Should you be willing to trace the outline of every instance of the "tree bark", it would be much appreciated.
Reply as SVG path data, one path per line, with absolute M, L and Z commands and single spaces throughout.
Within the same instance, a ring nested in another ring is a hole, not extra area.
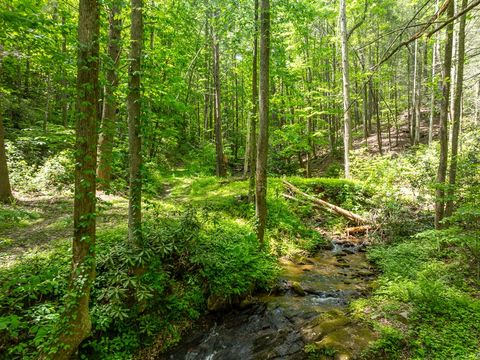
M 82 341 L 89 336 L 91 329 L 91 321 L 89 313 L 89 304 L 91 287 L 95 277 L 95 246 L 96 178 L 95 174 L 97 155 L 97 126 L 99 90 L 98 92 L 99 56 L 99 5 L 97 0 L 80 0 L 79 9 L 78 32 L 79 49 L 78 54 L 76 120 L 76 154 L 74 212 L 74 232 L 71 276 L 67 295 L 65 315 L 62 319 L 58 346 L 53 358 L 61 360 L 67 360 L 71 358 Z
M 43 132 L 46 134 L 48 131 L 48 124 L 50 117 L 50 107 L 51 87 L 51 81 L 50 74 L 47 75 L 46 84 L 46 101 L 44 115 L 43 128 Z
M 429 125 L 428 136 L 428 144 L 432 144 L 433 134 L 433 129 L 436 112 L 436 72 L 438 53 L 440 44 L 439 41 L 439 36 L 435 34 L 435 40 L 432 52 L 432 86 L 431 90 L 432 92 L 431 96 L 430 111 Z M 438 12 L 438 0 L 436 2 L 436 12 Z
M 368 138 L 369 134 L 368 123 L 369 112 L 368 101 L 368 88 L 366 84 L 365 83 L 361 90 L 362 94 L 363 116 L 363 134 L 366 148 L 368 149 Z M 361 59 L 361 68 L 364 73 L 366 68 L 365 57 L 363 53 L 362 52 Z
M 257 152 L 256 179 L 256 192 L 255 203 L 257 223 L 256 232 L 259 243 L 263 248 L 264 242 L 264 237 L 266 225 L 267 209 L 266 197 L 267 195 L 267 167 L 268 145 L 269 106 L 269 71 L 270 49 L 270 0 L 260 0 L 260 71 L 259 94 L 259 128 Z
M 111 172 L 112 154 L 116 124 L 117 102 L 115 95 L 116 90 L 118 86 L 118 69 L 121 51 L 121 31 L 122 27 L 121 12 L 121 5 L 118 1 L 114 1 L 109 10 L 109 24 L 108 55 L 109 61 L 106 73 L 106 82 L 103 105 L 103 112 L 101 128 L 101 133 L 99 139 L 99 161 L 97 171 L 97 175 L 99 183 L 99 188 L 106 189 L 110 188 Z
M 340 21 L 341 43 L 342 68 L 343 88 L 343 99 L 344 121 L 344 166 L 345 178 L 350 178 L 350 161 L 349 156 L 351 144 L 351 128 L 350 105 L 350 89 L 349 70 L 348 47 L 348 38 L 346 12 L 346 0 L 340 0 Z
M 447 26 L 446 33 L 446 41 L 444 59 L 444 65 L 442 84 L 442 95 L 440 113 L 440 130 L 439 134 L 440 144 L 440 156 L 436 179 L 435 204 L 435 228 L 439 229 L 445 213 L 445 201 L 444 197 L 445 193 L 444 189 L 445 185 L 448 157 L 448 116 L 450 92 L 450 72 L 452 64 L 453 22 Z M 451 1 L 447 10 L 447 18 L 454 16 L 454 1 Z
M 141 59 L 143 36 L 143 0 L 131 0 L 131 7 L 130 52 L 129 57 L 130 61 L 128 73 L 129 73 L 129 90 L 127 100 L 128 123 L 129 143 L 129 162 L 130 168 L 129 191 L 129 202 L 128 233 L 129 241 L 135 246 L 140 246 L 142 238 L 141 229 L 142 213 L 141 209 L 142 191 L 142 152 L 141 129 Z
M 458 50 L 456 79 L 454 101 L 453 117 L 451 158 L 449 173 L 449 185 L 447 193 L 447 201 L 445 209 L 445 217 L 452 216 L 454 204 L 453 198 L 455 190 L 457 169 L 457 160 L 459 143 L 459 139 L 461 119 L 461 108 L 463 92 L 463 82 L 465 53 L 465 37 L 466 15 L 463 15 L 460 19 L 458 34 Z M 467 4 L 467 0 L 462 0 L 462 10 L 466 8 Z
M 253 201 L 255 189 L 256 156 L 256 127 L 258 112 L 258 33 L 258 0 L 254 0 L 254 38 L 253 45 L 252 68 L 252 107 L 249 122 L 247 137 L 247 148 L 245 160 L 245 169 L 244 176 L 249 176 L 249 202 Z
M 205 51 L 205 60 L 204 58 L 205 66 L 205 75 L 204 102 L 203 114 L 204 130 L 203 136 L 205 141 L 210 140 L 210 129 L 209 125 L 210 121 L 211 105 L 211 85 L 210 81 L 211 75 L 210 51 Z M 210 24 L 209 20 L 210 14 L 208 10 L 205 13 L 205 34 L 204 32 L 205 40 L 205 48 L 209 50 L 210 38 Z
M 477 126 L 479 126 L 480 124 L 480 78 L 477 83 L 477 87 L 476 102 L 476 112 L 475 121 Z
M 414 144 L 419 144 L 420 142 L 421 113 L 422 97 L 422 79 L 424 71 L 424 62 L 427 54 L 425 53 L 427 44 L 425 42 L 424 47 L 424 51 L 423 56 L 420 56 L 421 52 L 421 49 L 418 49 L 419 54 L 418 55 L 419 59 L 417 79 L 417 83 L 415 107 L 415 117 L 416 121 L 415 123 L 414 140 Z
M 62 113 L 62 122 L 64 127 L 67 128 L 68 126 L 68 83 L 66 73 L 64 67 L 62 67 L 61 75 L 62 95 L 61 105 Z M 67 55 L 67 32 L 65 28 L 66 20 L 65 15 L 62 15 L 62 54 L 65 58 Z
M 417 107 L 418 85 L 417 86 L 418 78 L 418 40 L 419 39 L 415 40 L 414 53 L 414 63 L 413 78 L 412 101 L 412 109 L 413 107 L 412 115 L 412 119 L 410 129 L 410 138 L 411 144 L 415 144 L 416 135 L 417 113 Z
M 13 198 L 10 185 L 8 169 L 6 155 L 6 151 L 4 137 L 5 133 L 3 123 L 2 110 L 0 110 L 0 203 L 8 203 L 12 202 Z
M 214 126 L 215 132 L 216 156 L 216 175 L 220 177 L 226 177 L 226 171 L 223 148 L 222 129 L 221 104 L 220 70 L 220 57 L 219 40 L 215 28 L 212 32 L 213 60 L 214 63 L 213 72 L 215 96 L 214 103 L 214 118 L 215 122 Z M 215 18 L 219 16 L 218 9 L 215 14 Z

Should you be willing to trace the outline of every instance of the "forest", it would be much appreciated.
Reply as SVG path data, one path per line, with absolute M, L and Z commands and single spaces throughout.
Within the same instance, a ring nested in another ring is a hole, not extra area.
M 0 0 L 0 359 L 178 359 L 227 360 L 480 359 L 480 0 Z

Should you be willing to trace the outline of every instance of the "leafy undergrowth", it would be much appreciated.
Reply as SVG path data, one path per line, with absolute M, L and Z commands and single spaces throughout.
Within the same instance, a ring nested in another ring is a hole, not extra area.
M 394 159 L 387 157 L 370 158 L 365 160 L 359 158 L 357 164 L 361 169 L 352 170 L 368 184 L 376 185 L 376 198 L 381 200 L 381 214 L 389 232 L 389 237 L 368 250 L 368 256 L 377 266 L 381 273 L 370 298 L 355 301 L 351 306 L 355 314 L 372 324 L 381 335 L 365 355 L 365 359 L 478 359 L 480 355 L 480 214 L 478 206 L 478 196 L 480 189 L 478 153 L 469 141 L 465 141 L 464 151 L 459 159 L 460 180 L 457 185 L 455 198 L 457 206 L 453 215 L 444 222 L 442 230 L 432 230 L 433 218 L 423 216 L 429 209 L 434 189 L 431 167 L 414 168 L 414 159 L 427 159 L 432 157 L 434 149 L 422 147 L 401 155 Z
M 156 187 L 170 190 L 157 195 L 153 190 L 145 200 L 144 233 L 145 249 L 136 252 L 126 241 L 126 202 L 122 199 L 99 201 L 99 226 L 97 242 L 97 275 L 92 293 L 91 306 L 93 335 L 83 343 L 80 352 L 80 358 L 117 359 L 129 359 L 143 346 L 154 343 L 157 351 L 161 351 L 178 342 L 183 332 L 200 316 L 205 313 L 212 299 L 224 306 L 237 302 L 247 295 L 262 289 L 268 289 L 274 282 L 278 273 L 277 257 L 312 251 L 327 244 L 320 234 L 312 229 L 318 219 L 311 206 L 287 201 L 282 195 L 284 189 L 280 179 L 269 179 L 269 221 L 267 225 L 268 251 L 259 251 L 254 231 L 254 206 L 247 202 L 248 185 L 246 181 L 224 180 L 213 177 L 157 177 Z M 48 226 L 63 227 L 58 238 L 52 237 L 44 247 L 30 249 L 0 270 L 0 352 L 10 359 L 35 359 L 42 350 L 47 352 L 52 345 L 52 334 L 63 310 L 62 306 L 70 269 L 71 247 L 69 236 L 71 225 L 68 203 L 50 213 L 40 212 L 43 224 L 49 215 L 57 219 L 68 213 L 66 220 Z M 305 191 L 320 193 L 322 197 L 352 210 L 359 199 L 365 197 L 361 184 L 328 179 L 295 179 L 289 179 Z M 25 229 L 31 238 L 41 237 L 45 230 L 41 225 L 28 222 L 38 216 L 27 211 L 28 207 L 20 205 L 15 208 L 5 208 L 1 213 L 10 223 L 25 218 Z M 139 278 L 132 274 L 131 268 L 142 265 L 147 271 Z
M 444 359 L 476 359 L 480 354 L 480 272 L 480 248 L 479 231 L 469 231 L 456 227 L 452 227 L 438 232 L 433 230 L 422 232 L 413 237 L 392 245 L 378 246 L 369 251 L 369 258 L 376 263 L 382 274 L 376 282 L 376 288 L 371 298 L 360 300 L 354 304 L 355 311 L 361 316 L 373 322 L 383 337 L 371 348 L 367 358 L 399 359 L 404 358 L 423 359 L 427 358 Z

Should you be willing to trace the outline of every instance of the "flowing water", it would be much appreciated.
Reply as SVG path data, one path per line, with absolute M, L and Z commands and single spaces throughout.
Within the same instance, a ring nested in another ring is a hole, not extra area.
M 194 360 L 220 360 L 309 359 L 308 351 L 315 350 L 323 355 L 317 358 L 353 359 L 375 339 L 374 331 L 348 317 L 347 306 L 351 299 L 365 296 L 369 293 L 370 283 L 374 276 L 374 270 L 366 259 L 365 254 L 356 248 L 334 245 L 332 250 L 324 250 L 312 257 L 282 262 L 283 273 L 274 293 L 262 295 L 236 309 L 209 318 L 194 331 L 186 336 L 183 342 L 161 359 Z

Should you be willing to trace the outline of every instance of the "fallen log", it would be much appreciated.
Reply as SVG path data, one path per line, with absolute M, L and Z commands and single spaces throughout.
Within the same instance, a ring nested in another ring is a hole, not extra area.
M 363 217 L 354 213 L 315 197 L 310 195 L 303 192 L 292 184 L 283 179 L 284 186 L 285 185 L 292 191 L 306 198 L 316 205 L 321 207 L 326 208 L 331 211 L 361 225 L 370 223 L 370 221 Z M 290 195 L 286 196 L 284 193 L 284 196 L 290 199 L 295 198 L 293 199 L 299 200 Z

